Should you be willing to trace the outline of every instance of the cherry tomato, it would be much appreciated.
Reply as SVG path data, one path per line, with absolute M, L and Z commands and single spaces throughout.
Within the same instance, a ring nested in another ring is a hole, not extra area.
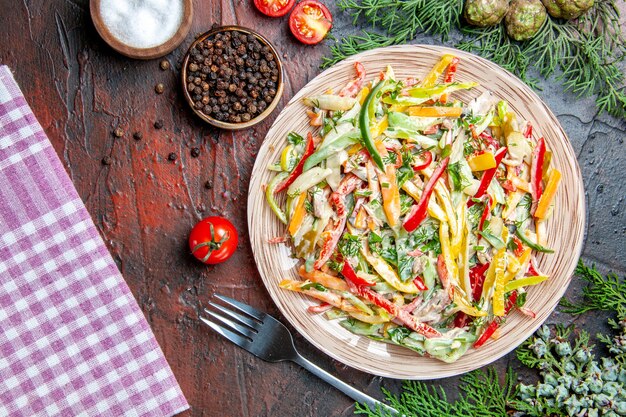
M 326 6 L 315 0 L 305 0 L 296 5 L 289 18 L 289 27 L 294 36 L 302 43 L 310 45 L 319 43 L 328 33 L 332 27 L 332 15 Z
M 232 256 L 237 247 L 238 241 L 238 235 L 236 229 L 230 221 L 224 218 L 215 216 L 211 216 L 202 220 L 195 225 L 192 230 L 189 239 L 189 246 L 193 255 L 202 262 L 206 264 L 215 264 L 223 262 Z
M 273 17 L 280 17 L 286 15 L 292 8 L 296 0 L 254 0 L 254 4 L 257 9 L 262 13 L 268 16 Z

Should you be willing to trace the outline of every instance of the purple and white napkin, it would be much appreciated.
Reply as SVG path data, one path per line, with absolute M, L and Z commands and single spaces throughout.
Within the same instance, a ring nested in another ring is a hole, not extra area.
M 174 376 L 141 311 L 106 247 L 52 146 L 30 109 L 7 67 L 0 65 L 0 416 L 171 416 L 189 407 Z

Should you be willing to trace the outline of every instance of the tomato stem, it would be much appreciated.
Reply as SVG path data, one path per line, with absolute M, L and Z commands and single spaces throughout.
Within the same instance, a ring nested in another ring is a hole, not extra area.
M 192 254 L 194 254 L 200 249 L 204 247 L 208 247 L 208 253 L 200 260 L 203 262 L 207 262 L 213 252 L 214 251 L 219 249 L 222 245 L 224 243 L 230 238 L 230 234 L 227 230 L 219 241 L 215 241 L 215 232 L 213 224 L 209 222 L 211 240 L 207 242 L 203 242 L 198 244 L 194 246 L 192 250 Z

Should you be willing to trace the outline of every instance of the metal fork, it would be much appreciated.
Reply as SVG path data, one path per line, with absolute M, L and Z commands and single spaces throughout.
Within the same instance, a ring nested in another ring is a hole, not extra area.
M 293 343 L 292 335 L 284 325 L 271 316 L 226 296 L 215 294 L 215 297 L 230 307 L 228 308 L 216 303 L 209 302 L 210 307 L 220 312 L 204 309 L 210 318 L 200 317 L 201 321 L 232 342 L 263 360 L 270 362 L 278 362 L 288 360 L 296 363 L 341 391 L 354 400 L 367 405 L 374 410 L 379 408 L 388 411 L 395 416 L 399 413 L 393 408 L 367 395 L 335 377 L 303 357 L 298 353 Z

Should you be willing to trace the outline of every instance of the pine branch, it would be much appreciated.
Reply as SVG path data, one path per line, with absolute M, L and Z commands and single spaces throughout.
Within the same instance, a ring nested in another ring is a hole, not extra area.
M 389 403 L 393 407 L 402 415 L 409 417 L 448 417 L 452 416 L 467 417 L 502 417 L 507 415 L 507 403 L 514 401 L 515 395 L 516 374 L 511 368 L 506 372 L 504 385 L 500 384 L 497 371 L 493 366 L 482 370 L 476 370 L 466 375 L 461 378 L 460 387 L 462 393 L 457 401 L 453 402 L 449 401 L 442 387 L 430 387 L 424 383 L 416 381 L 404 381 L 403 386 L 403 391 L 400 396 L 396 396 L 386 390 L 383 391 Z M 356 404 L 355 414 L 361 414 L 370 417 L 389 417 L 388 411 L 370 410 L 366 405 Z
M 609 273 L 605 278 L 593 267 L 588 267 L 581 260 L 574 273 L 589 284 L 583 290 L 584 300 L 578 303 L 574 303 L 566 299 L 562 299 L 560 304 L 565 307 L 564 312 L 578 315 L 593 310 L 616 311 L 621 318 L 624 318 L 626 314 L 626 282 L 623 282 L 615 273 Z

